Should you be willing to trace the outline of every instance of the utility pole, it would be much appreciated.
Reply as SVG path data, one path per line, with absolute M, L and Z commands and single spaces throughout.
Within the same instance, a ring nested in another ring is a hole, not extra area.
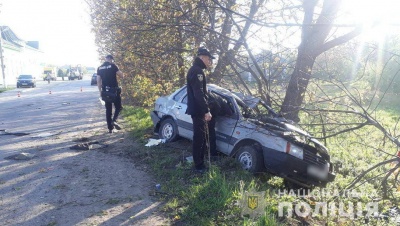
M 6 90 L 7 86 L 5 76 L 4 64 L 3 53 L 3 49 L 2 36 L 3 30 L 0 25 L 0 64 L 2 73 L 3 81 L 3 85 Z M 0 14 L 2 9 L 3 3 L 0 3 Z
M 0 28 L 0 57 L 1 61 L 0 64 L 2 73 L 3 81 L 3 85 L 6 90 L 7 87 L 5 73 L 4 67 L 3 46 L 2 37 L 1 35 L 2 31 Z

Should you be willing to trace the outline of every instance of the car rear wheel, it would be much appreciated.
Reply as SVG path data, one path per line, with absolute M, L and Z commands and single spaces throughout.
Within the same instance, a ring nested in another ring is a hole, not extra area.
M 245 145 L 241 147 L 240 147 L 236 156 L 237 161 L 239 162 L 243 169 L 247 170 L 253 173 L 259 172 L 263 171 L 264 167 L 264 161 L 262 152 L 254 145 Z
M 178 137 L 177 125 L 176 124 L 174 120 L 170 118 L 169 118 L 162 121 L 159 130 L 159 137 L 162 139 L 166 139 L 166 142 L 170 142 L 175 141 Z

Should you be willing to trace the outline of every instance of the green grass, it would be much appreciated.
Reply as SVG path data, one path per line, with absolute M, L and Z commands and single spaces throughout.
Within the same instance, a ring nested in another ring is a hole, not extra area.
M 172 224 L 183 225 L 260 225 L 278 225 L 278 220 L 274 217 L 274 213 L 271 208 L 260 217 L 254 219 L 241 216 L 241 208 L 237 205 L 242 196 L 240 184 L 244 184 L 244 190 L 256 187 L 261 190 L 265 191 L 272 187 L 266 183 L 263 175 L 255 177 L 247 172 L 242 170 L 233 158 L 227 157 L 217 164 L 211 164 L 208 172 L 203 175 L 197 175 L 193 173 L 191 163 L 186 162 L 186 157 L 191 155 L 191 142 L 185 139 L 181 139 L 176 142 L 150 147 L 145 147 L 130 149 L 129 153 L 134 159 L 139 160 L 138 164 L 143 164 L 148 166 L 161 187 L 160 191 L 154 189 L 154 195 L 161 201 L 165 202 L 164 212 L 171 220 Z M 144 144 L 147 139 L 152 136 L 152 123 L 147 110 L 128 107 L 124 109 L 124 119 L 128 121 L 131 126 L 132 134 Z
M 191 155 L 191 141 L 181 139 L 172 143 L 162 144 L 152 147 L 143 147 L 148 138 L 152 137 L 153 127 L 148 111 L 140 108 L 126 107 L 123 112 L 125 120 L 130 123 L 133 136 L 143 145 L 139 147 L 132 148 L 129 153 L 139 164 L 143 164 L 150 168 L 152 173 L 161 187 L 160 191 L 154 190 L 154 196 L 165 203 L 164 211 L 174 225 L 243 225 L 247 226 L 254 225 L 297 225 L 305 219 L 294 216 L 294 218 L 278 217 L 278 207 L 280 202 L 287 202 L 294 203 L 305 202 L 312 206 L 314 202 L 333 201 L 328 198 L 322 197 L 307 198 L 276 194 L 277 189 L 285 189 L 282 178 L 271 176 L 267 174 L 252 175 L 241 169 L 233 158 L 225 157 L 221 162 L 211 165 L 209 171 L 203 175 L 194 175 L 192 171 L 192 165 L 186 161 L 186 157 Z M 372 165 L 388 157 L 380 152 L 373 148 L 366 148 L 366 144 L 372 147 L 377 147 L 387 150 L 394 150 L 390 142 L 383 141 L 381 132 L 369 126 L 353 133 L 347 133 L 327 140 L 333 162 L 341 162 L 341 167 L 337 168 L 337 176 L 334 182 L 330 183 L 326 189 L 331 190 L 345 188 L 355 177 Z M 242 214 L 243 205 L 240 201 L 244 196 L 244 192 L 253 190 L 266 193 L 264 201 L 266 205 L 265 211 L 261 215 L 254 218 Z M 339 197 L 336 202 L 360 202 L 364 205 L 372 200 L 374 193 L 379 194 L 379 180 L 371 180 L 354 190 L 363 193 L 362 197 L 355 198 L 351 197 Z M 365 225 L 364 218 L 353 219 L 319 215 L 310 217 L 304 221 L 312 225 Z M 376 116 L 384 126 L 389 127 L 395 123 L 399 114 L 392 108 L 388 110 L 382 110 L 377 112 Z M 396 203 L 389 201 L 379 201 L 379 211 L 383 212 Z M 380 172 L 384 172 L 387 168 L 383 168 L 367 178 L 371 178 Z M 383 222 L 373 222 L 374 218 L 369 220 L 374 224 Z M 321 191 L 317 187 L 314 191 Z
M 12 88 L 2 88 L 4 87 L 0 88 L 0 93 L 10 90 L 14 89 Z
M 384 137 L 383 132 L 373 125 L 368 125 L 354 131 L 343 133 L 331 138 L 326 139 L 326 143 L 331 156 L 331 160 L 336 167 L 336 172 L 337 176 L 334 182 L 328 184 L 328 189 L 341 189 L 345 188 L 358 176 L 374 165 L 388 159 L 392 158 L 398 151 L 398 147 L 388 139 Z M 368 174 L 364 178 L 362 183 L 358 183 L 356 187 L 351 190 L 361 193 L 362 197 L 353 199 L 346 197 L 341 197 L 337 200 L 345 202 L 359 202 L 365 204 L 374 200 L 379 200 L 379 212 L 383 213 L 390 207 L 395 206 L 399 206 L 400 196 L 398 184 L 392 188 L 393 195 L 386 199 L 381 201 L 383 188 L 382 181 L 385 174 L 391 169 L 398 166 L 394 164 L 387 164 Z M 394 136 L 399 134 L 399 119 L 400 107 L 396 105 L 399 96 L 395 94 L 387 94 L 384 99 L 380 100 L 373 96 L 374 92 L 366 92 L 364 93 L 361 98 L 364 109 L 366 109 L 372 118 L 376 119 L 388 132 Z M 346 126 L 338 127 L 337 123 L 363 123 L 367 120 L 354 114 L 341 114 L 330 112 L 323 115 L 315 114 L 313 118 L 312 113 L 308 115 L 304 114 L 302 118 L 302 123 L 306 124 L 311 123 L 320 123 L 320 119 L 323 118 L 325 122 L 333 122 L 337 124 L 325 125 L 324 129 L 330 133 L 334 133 L 344 129 Z M 327 101 L 318 105 L 319 109 L 354 110 L 361 112 L 364 111 L 348 98 L 341 96 L 339 105 L 335 105 Z M 322 128 L 318 126 L 311 126 L 304 128 L 308 131 L 317 136 L 323 136 Z M 353 221 L 347 219 L 346 223 L 350 225 L 364 225 L 363 220 L 358 218 Z M 331 99 L 334 95 L 340 96 L 337 91 L 329 90 Z M 317 93 L 315 97 L 324 97 L 323 93 Z M 325 220 L 336 222 L 334 219 L 327 217 Z M 389 181 L 394 183 L 394 176 L 392 176 Z M 390 225 L 391 222 L 387 222 L 383 225 Z M 373 104 L 369 108 L 371 99 Z M 378 98 L 383 94 L 378 93 Z M 317 102 L 318 98 L 311 101 Z M 382 221 L 374 223 L 382 224 Z M 309 107 L 316 106 L 310 104 Z M 347 126 L 348 129 L 353 126 Z
M 152 127 L 152 122 L 150 117 L 149 116 L 150 111 L 146 109 L 133 107 L 131 106 L 124 106 L 124 108 L 122 112 L 121 113 L 124 118 L 128 123 L 130 127 L 130 130 L 135 138 L 142 139 L 147 139 L 146 135 L 150 133 L 151 133 Z

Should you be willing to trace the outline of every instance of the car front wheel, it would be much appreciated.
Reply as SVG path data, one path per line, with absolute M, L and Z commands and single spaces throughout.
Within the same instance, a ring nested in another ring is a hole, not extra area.
M 259 172 L 263 171 L 264 167 L 264 161 L 262 152 L 255 147 L 257 146 L 251 145 L 245 145 L 241 147 L 240 147 L 236 156 L 237 161 L 239 162 L 243 169 L 247 170 L 253 173 Z
M 172 119 L 169 118 L 162 121 L 159 130 L 159 137 L 162 139 L 166 139 L 166 142 L 170 142 L 175 141 L 178 137 L 177 125 L 173 119 Z

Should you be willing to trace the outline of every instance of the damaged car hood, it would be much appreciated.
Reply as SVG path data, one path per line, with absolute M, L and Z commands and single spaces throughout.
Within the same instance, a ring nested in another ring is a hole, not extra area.
M 284 118 L 274 111 L 271 107 L 264 103 L 262 101 L 260 98 L 250 96 L 242 97 L 235 93 L 242 101 L 248 108 L 254 110 L 255 114 L 250 114 L 248 120 L 269 130 L 288 141 L 292 142 L 300 146 L 305 147 L 305 146 L 310 147 L 323 156 L 330 159 L 327 148 L 319 141 L 307 132 L 294 125 L 290 123 L 290 121 Z M 254 109 L 260 107 L 260 105 L 265 108 L 268 114 L 255 111 Z

